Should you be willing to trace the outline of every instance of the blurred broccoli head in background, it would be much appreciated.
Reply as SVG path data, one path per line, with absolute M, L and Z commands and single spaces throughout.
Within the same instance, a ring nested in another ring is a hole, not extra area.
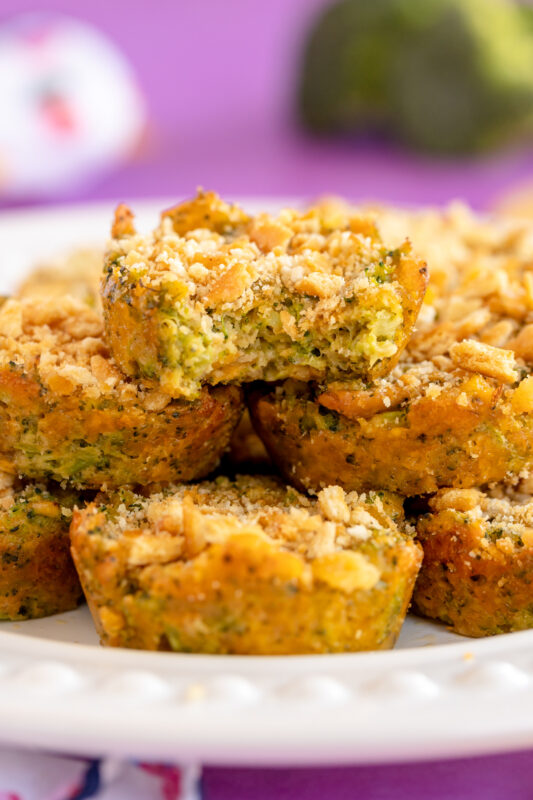
M 299 105 L 303 122 L 313 130 L 321 133 L 378 130 L 398 138 L 416 149 L 445 153 L 466 153 L 489 149 L 533 131 L 533 8 L 508 0 L 342 0 L 326 9 L 312 31 L 305 50 L 300 88 Z

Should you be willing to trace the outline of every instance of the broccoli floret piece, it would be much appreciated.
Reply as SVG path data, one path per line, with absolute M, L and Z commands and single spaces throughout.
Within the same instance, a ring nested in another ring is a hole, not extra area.
M 533 130 L 533 11 L 506 0 L 342 0 L 326 10 L 311 33 L 305 52 L 299 100 L 302 119 L 312 129 L 319 132 L 350 131 L 376 129 L 397 137 L 415 148 L 443 153 L 466 153 L 490 148 Z

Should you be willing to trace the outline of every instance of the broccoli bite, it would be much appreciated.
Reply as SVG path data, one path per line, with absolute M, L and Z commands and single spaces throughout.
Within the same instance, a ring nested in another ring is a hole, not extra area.
M 393 250 L 382 242 L 375 225 L 366 217 L 349 212 L 325 213 L 320 207 L 301 212 L 286 209 L 277 215 L 261 214 L 251 217 L 238 207 L 224 202 L 213 193 L 199 193 L 197 197 L 164 213 L 158 228 L 147 236 L 135 233 L 130 210 L 120 206 L 113 229 L 114 238 L 107 253 L 103 291 L 104 318 L 110 349 L 120 368 L 127 374 L 159 386 L 173 396 L 197 397 L 203 384 L 241 383 L 262 379 L 270 381 L 290 377 L 304 380 L 379 375 L 388 371 L 398 359 L 412 331 L 425 290 L 427 277 L 425 264 L 413 255 L 408 241 Z
M 172 487 L 150 497 L 123 491 L 103 496 L 74 516 L 71 532 L 73 556 L 103 645 L 200 653 L 277 654 L 345 652 L 393 647 L 405 616 L 421 559 L 421 551 L 404 519 L 401 499 L 378 492 L 346 495 L 340 487 L 328 487 L 313 500 L 282 484 L 276 477 L 238 477 L 234 482 L 225 477 L 195 485 Z
M 69 528 L 74 505 L 81 500 L 75 492 L 41 484 L 24 484 L 5 473 L 0 473 L 0 620 L 20 620 L 47 616 L 74 609 L 82 601 L 83 593 L 70 554 Z
M 430 511 L 416 521 L 417 534 L 424 550 L 424 561 L 415 589 L 413 603 L 418 614 L 447 623 L 456 632 L 466 636 L 479 637 L 525 629 L 533 627 L 533 502 L 530 496 L 499 487 L 489 492 L 476 489 L 461 490 L 443 489 L 429 501 Z
M 8 300 L 0 309 L 0 423 L 2 430 L 0 454 L 12 462 L 17 473 L 29 479 L 67 481 L 78 487 L 85 488 L 194 479 L 206 475 L 216 467 L 242 412 L 241 391 L 236 387 L 204 388 L 194 401 L 172 400 L 169 396 L 123 377 L 111 359 L 104 339 L 100 315 L 81 302 L 68 298 L 47 300 L 42 299 Z
M 400 363 L 388 377 L 369 384 L 332 384 L 322 387 L 288 381 L 278 386 L 260 386 L 250 393 L 249 404 L 253 422 L 270 455 L 287 480 L 299 488 L 316 491 L 334 481 L 349 491 L 379 487 L 406 495 L 424 494 L 448 486 L 465 488 L 493 481 L 512 481 L 533 465 L 533 377 L 524 365 L 515 364 L 512 352 L 464 341 L 452 348 L 452 357 L 419 363 Z

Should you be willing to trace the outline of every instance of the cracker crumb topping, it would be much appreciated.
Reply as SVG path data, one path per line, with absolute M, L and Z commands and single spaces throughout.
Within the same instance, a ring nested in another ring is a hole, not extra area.
M 437 515 L 450 513 L 458 514 L 465 524 L 471 526 L 472 536 L 477 545 L 471 555 L 472 559 L 481 553 L 483 558 L 490 558 L 491 547 L 507 552 L 519 551 L 524 547 L 533 547 L 533 499 L 530 494 L 524 492 L 524 488 L 529 488 L 528 484 L 523 483 L 517 487 L 498 485 L 490 489 L 441 489 L 429 502 L 431 510 Z
M 515 358 L 513 351 L 494 347 L 474 340 L 463 340 L 452 345 L 450 349 L 450 356 L 453 363 L 457 366 L 472 372 L 480 373 L 485 376 L 494 378 L 503 383 L 513 383 L 517 381 L 518 377 Z
M 143 385 L 125 378 L 113 361 L 104 340 L 103 323 L 99 314 L 84 303 L 69 296 L 59 298 L 30 297 L 21 299 L 8 299 L 0 308 L 0 369 L 9 369 L 22 376 L 28 374 L 36 378 L 43 388 L 59 395 L 77 393 L 93 399 L 113 393 L 117 398 L 125 400 L 140 399 L 148 410 L 160 410 L 170 402 L 170 398 L 161 392 L 145 389 Z
M 244 534 L 258 537 L 276 544 L 284 550 L 296 553 L 309 562 L 355 549 L 378 534 L 387 537 L 402 536 L 396 522 L 386 510 L 380 497 L 375 492 L 359 496 L 355 493 L 346 494 L 340 486 L 328 486 L 314 498 L 310 498 L 283 484 L 279 478 L 240 476 L 234 481 L 222 476 L 211 482 L 171 487 L 148 498 L 129 492 L 115 507 L 102 496 L 101 509 L 108 514 L 109 522 L 106 528 L 112 538 L 125 537 L 129 547 L 129 563 L 134 566 L 149 563 L 165 563 L 172 560 L 193 558 L 214 543 L 225 541 L 228 536 Z M 357 554 L 357 566 L 361 585 L 375 575 L 375 569 L 361 552 Z

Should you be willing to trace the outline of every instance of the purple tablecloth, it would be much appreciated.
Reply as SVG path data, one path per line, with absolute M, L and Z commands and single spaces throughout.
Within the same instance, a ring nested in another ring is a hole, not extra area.
M 459 760 L 397 765 L 319 769 L 205 769 L 203 777 L 203 800 L 293 800 L 417 800 L 518 800 L 531 800 L 533 796 L 533 753 L 520 753 L 511 755 Z
M 307 138 L 294 125 L 291 108 L 296 60 L 308 21 L 325 0 L 225 0 L 153 0 L 149 3 L 102 0 L 77 5 L 68 0 L 0 0 L 0 18 L 26 10 L 45 9 L 77 14 L 107 32 L 131 59 L 149 103 L 150 123 L 145 142 L 133 163 L 69 197 L 52 199 L 83 200 L 102 198 L 128 199 L 158 195 L 189 195 L 200 184 L 231 196 L 265 194 L 309 197 L 334 191 L 355 198 L 408 202 L 441 202 L 460 196 L 480 208 L 490 205 L 507 186 L 533 175 L 533 152 L 523 150 L 474 162 L 446 162 L 437 164 L 373 142 L 341 142 L 332 144 Z M 525 800 L 533 797 L 532 754 L 516 754 L 489 758 L 400 766 L 295 770 L 205 769 L 203 783 L 206 800 L 265 800 L 342 798 L 432 800 Z

